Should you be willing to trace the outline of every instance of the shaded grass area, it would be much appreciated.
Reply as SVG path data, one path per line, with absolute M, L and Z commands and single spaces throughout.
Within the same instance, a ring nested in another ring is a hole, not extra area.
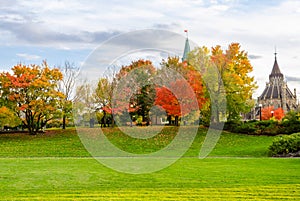
M 198 159 L 199 151 L 206 134 L 206 129 L 200 129 L 192 145 L 183 158 L 167 168 L 155 173 L 134 175 L 117 172 L 102 165 L 90 157 L 89 153 L 85 150 L 75 130 L 58 131 L 50 131 L 42 135 L 32 136 L 24 134 L 0 134 L 0 200 L 300 200 L 300 160 L 295 158 L 266 158 L 268 148 L 274 137 L 260 136 L 250 136 L 223 132 L 215 148 L 208 158 Z M 121 149 L 137 153 L 145 153 L 156 150 L 169 144 L 176 134 L 176 127 L 167 127 L 158 135 L 146 140 L 134 139 L 123 134 L 117 129 L 107 129 L 105 133 L 108 138 Z M 140 128 L 140 132 L 148 132 L 146 128 Z

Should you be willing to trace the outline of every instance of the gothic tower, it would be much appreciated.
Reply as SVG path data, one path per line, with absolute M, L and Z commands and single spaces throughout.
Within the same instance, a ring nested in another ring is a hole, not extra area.
M 261 104 L 263 108 L 264 107 L 268 107 L 273 106 L 275 110 L 276 109 L 280 107 L 284 110 L 285 113 L 291 110 L 293 110 L 297 108 L 297 100 L 296 93 L 293 94 L 287 85 L 288 84 L 284 81 L 284 77 L 280 70 L 277 60 L 277 54 L 275 51 L 275 59 L 273 67 L 270 75 L 269 76 L 269 82 L 266 83 L 266 86 L 263 92 L 259 98 L 258 96 L 258 104 Z

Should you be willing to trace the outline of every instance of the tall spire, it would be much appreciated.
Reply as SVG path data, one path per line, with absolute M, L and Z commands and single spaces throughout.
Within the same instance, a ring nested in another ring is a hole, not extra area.
M 188 30 L 184 30 L 184 31 L 186 34 L 186 38 L 184 50 L 182 59 L 182 63 L 184 61 L 186 61 L 188 54 L 190 51 L 190 47 L 188 37 Z
M 280 70 L 279 66 L 277 62 L 277 53 L 276 48 L 275 46 L 275 51 L 274 56 L 275 54 L 275 59 L 273 67 L 271 73 L 269 77 L 271 78 L 272 77 L 278 77 L 283 78 L 283 75 Z
M 296 109 L 297 107 L 297 98 L 295 95 L 295 91 L 293 94 L 290 90 L 287 85 L 287 84 L 284 79 L 284 75 L 281 72 L 279 66 L 277 62 L 277 53 L 276 48 L 275 46 L 275 51 L 274 53 L 275 59 L 271 74 L 269 76 L 269 82 L 267 83 L 265 88 L 258 100 L 258 104 L 262 104 L 263 106 L 264 107 L 269 106 L 273 106 L 275 110 L 279 107 L 280 107 L 284 110 L 284 114 L 285 113 L 290 110 Z

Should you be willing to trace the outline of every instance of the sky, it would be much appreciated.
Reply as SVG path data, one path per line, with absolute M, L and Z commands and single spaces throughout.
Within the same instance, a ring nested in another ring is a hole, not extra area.
M 46 1 L 34 0 L 30 1 L 22 0 L 0 0 L 0 51 L 1 55 L 0 66 L 0 71 L 7 71 L 17 63 L 30 64 L 40 64 L 46 59 L 50 66 L 61 66 L 68 61 L 80 67 L 94 50 L 110 38 L 135 31 L 150 29 L 166 30 L 181 35 L 185 37 L 184 29 L 188 30 L 190 40 L 201 46 L 212 47 L 220 44 L 224 50 L 232 42 L 239 42 L 242 49 L 247 52 L 253 67 L 253 75 L 259 87 L 255 92 L 254 97 L 259 96 L 263 90 L 273 67 L 275 47 L 279 66 L 286 79 L 291 90 L 297 87 L 297 93 L 300 97 L 300 1 L 294 0 L 164 0 L 142 1 L 138 0 L 124 1 L 112 0 L 108 1 L 96 0 L 85 1 L 81 0 L 52 0 Z M 182 52 L 184 47 L 184 42 L 182 42 Z M 138 40 L 143 40 L 142 36 Z

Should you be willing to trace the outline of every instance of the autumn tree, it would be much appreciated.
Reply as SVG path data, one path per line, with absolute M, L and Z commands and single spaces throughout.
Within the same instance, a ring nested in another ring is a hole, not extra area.
M 104 128 L 106 126 L 108 119 L 107 113 L 108 114 L 112 114 L 111 106 L 112 96 L 113 91 L 114 87 L 113 88 L 114 83 L 111 81 L 110 83 L 109 79 L 105 78 L 100 78 L 98 82 L 97 87 L 95 91 L 95 100 L 100 106 L 101 111 L 102 109 L 103 116 L 101 116 L 101 119 L 98 119 L 104 124 Z M 113 122 L 112 123 L 113 125 Z
M 56 114 L 60 112 L 59 108 L 64 95 L 57 90 L 58 82 L 62 80 L 62 73 L 57 68 L 50 69 L 47 63 L 44 61 L 42 65 L 28 65 L 18 64 L 11 69 L 12 73 L 6 72 L 0 73 L 0 84 L 2 96 L 1 98 L 7 100 L 7 107 L 11 110 L 22 120 L 23 124 L 27 127 L 30 134 L 36 134 L 41 128 L 45 126 L 48 121 L 56 117 Z
M 152 81 L 154 74 L 155 76 L 156 70 L 151 61 L 147 60 L 140 59 L 136 61 L 133 61 L 130 65 L 122 67 L 119 72 L 116 76 L 116 80 L 117 90 L 119 94 L 119 99 L 122 92 L 125 99 L 123 100 L 121 99 L 117 100 L 120 102 L 117 104 L 120 108 L 114 108 L 125 111 L 127 108 L 127 112 L 141 116 L 143 122 L 149 122 L 149 112 L 154 103 L 155 93 L 155 87 Z M 128 93 L 132 95 L 129 98 L 129 102 L 125 100 L 127 100 Z
M 15 127 L 21 125 L 21 120 L 17 117 L 19 116 L 16 116 L 14 112 L 13 112 L 5 106 L 1 106 L 3 107 L 0 107 L 0 128 L 6 126 Z
M 163 60 L 162 64 L 162 68 L 158 74 L 164 78 L 162 79 L 168 79 L 168 77 L 171 77 L 169 81 L 168 87 L 164 86 L 156 87 L 156 95 L 155 104 L 162 107 L 166 111 L 169 116 L 175 116 L 175 125 L 179 125 L 178 124 L 179 117 L 185 116 L 191 112 L 198 110 L 202 107 L 206 100 L 204 96 L 203 86 L 202 79 L 200 72 L 196 70 L 193 66 L 185 62 L 180 62 L 178 57 L 169 57 L 167 61 Z M 180 76 L 172 75 L 172 70 L 180 74 Z M 194 98 L 197 102 L 193 102 Z M 166 73 L 168 75 L 163 75 Z
M 189 53 L 188 58 L 188 63 L 194 67 L 197 71 L 201 73 L 204 96 L 206 100 L 202 105 L 200 110 L 200 114 L 201 122 L 205 124 L 205 125 L 209 125 L 211 121 L 216 121 L 219 119 L 219 115 L 224 109 L 220 108 L 226 104 L 226 99 L 219 93 L 224 90 L 222 80 L 218 70 L 212 63 L 211 60 L 210 50 L 206 47 L 198 47 Z
M 90 83 L 86 81 L 82 81 L 82 83 L 77 85 L 76 88 L 75 97 L 73 103 L 73 113 L 75 120 L 76 123 L 80 123 L 81 119 L 85 122 L 90 122 L 96 119 L 95 113 L 98 107 L 98 106 L 95 99 L 95 86 Z M 90 126 L 92 127 L 91 123 Z
M 198 104 L 193 103 L 192 104 L 190 100 L 194 98 L 194 95 L 192 90 L 190 90 L 190 86 L 189 85 L 186 81 L 182 79 L 183 80 L 178 80 L 169 84 L 169 87 L 164 86 L 156 88 L 156 92 L 155 105 L 159 106 L 164 110 L 165 110 L 168 116 L 169 122 L 170 124 L 170 117 L 175 117 L 175 125 L 177 125 L 178 127 L 179 121 L 179 117 L 184 116 L 188 114 L 193 110 L 197 110 L 198 108 Z M 176 94 L 177 96 L 174 95 Z
M 8 126 L 13 127 L 21 125 L 21 121 L 20 120 L 15 114 L 15 113 L 5 106 L 9 104 L 9 100 L 8 99 L 4 97 L 3 91 L 0 84 L 0 86 L 0 121 L 0 131 L 4 126 Z
M 252 100 L 253 91 L 257 88 L 256 84 L 254 81 L 254 77 L 249 75 L 253 70 L 253 68 L 249 61 L 247 53 L 243 50 L 241 50 L 239 43 L 231 43 L 225 53 L 225 58 L 226 66 L 223 70 L 222 78 L 226 92 L 227 104 L 227 115 L 228 120 L 240 119 L 241 113 L 245 113 L 250 111 L 254 104 Z M 218 57 L 221 52 L 218 45 L 213 51 L 213 59 L 219 60 Z
M 210 53 L 208 53 L 210 56 L 210 62 L 204 62 L 204 68 L 200 69 L 204 70 L 207 77 L 204 80 L 208 83 L 217 83 L 210 87 L 209 88 L 209 93 L 214 93 L 214 101 L 222 101 L 223 97 L 226 97 L 226 114 L 221 114 L 218 110 L 220 109 L 215 107 L 216 111 L 217 109 L 215 121 L 220 122 L 220 115 L 222 115 L 228 120 L 239 120 L 241 113 L 249 112 L 251 107 L 252 109 L 254 102 L 250 99 L 252 99 L 253 90 L 257 87 L 253 77 L 248 74 L 252 72 L 253 68 L 250 63 L 247 53 L 244 50 L 243 51 L 238 43 L 233 43 L 228 46 L 227 50 L 222 50 L 221 46 L 217 46 L 212 48 Z M 191 54 L 189 62 L 190 62 L 197 66 L 202 63 L 201 59 L 206 58 L 200 55 L 200 62 L 196 54 L 200 51 L 194 50 Z M 216 73 L 210 73 L 209 70 L 215 68 L 219 71 Z M 211 109 L 215 105 L 221 105 L 218 103 L 211 103 Z
M 59 68 L 63 75 L 63 79 L 59 82 L 59 91 L 61 91 L 65 96 L 65 97 L 62 102 L 62 128 L 65 129 L 66 127 L 66 120 L 71 118 L 72 116 L 72 103 L 75 98 L 76 98 L 74 92 L 75 81 L 78 74 L 79 68 L 75 66 L 76 65 L 67 61 L 66 61 L 63 67 L 59 67 Z
M 284 116 L 284 112 L 282 108 L 280 108 L 274 109 L 274 106 L 269 106 L 271 107 L 266 107 L 261 109 L 262 116 L 262 120 L 269 120 L 273 118 L 275 118 L 277 120 L 281 120 Z

